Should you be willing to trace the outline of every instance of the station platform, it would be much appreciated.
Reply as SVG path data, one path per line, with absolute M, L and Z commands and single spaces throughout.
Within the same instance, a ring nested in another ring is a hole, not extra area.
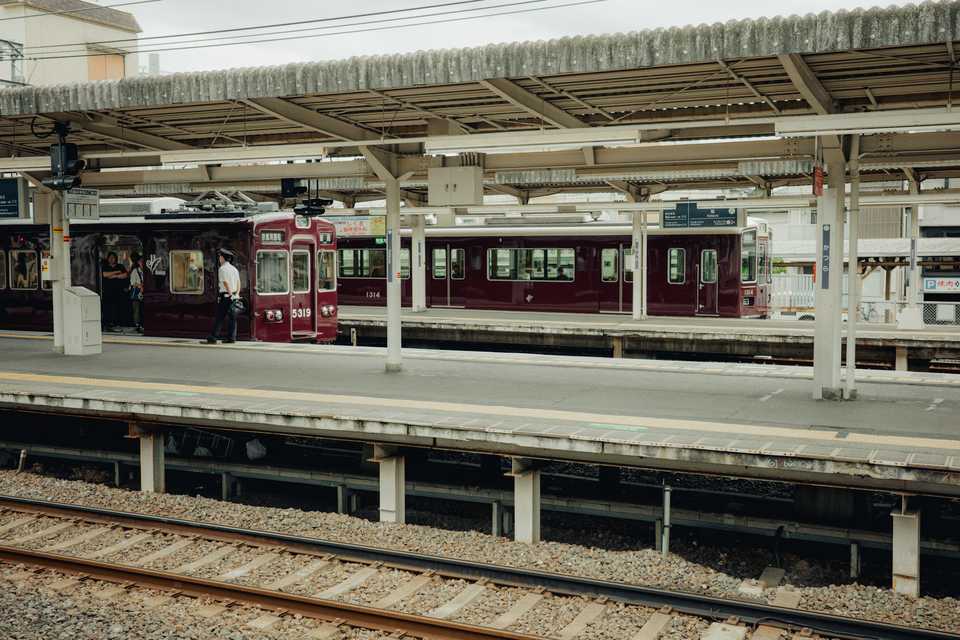
M 930 373 L 864 372 L 859 383 L 861 399 L 853 402 L 811 401 L 808 368 L 534 355 L 405 350 L 403 372 L 385 374 L 383 349 L 310 345 L 249 343 L 209 346 L 186 340 L 141 338 L 107 338 L 102 356 L 72 359 L 54 353 L 48 334 L 4 334 L 0 338 L 0 408 L 106 417 L 155 426 L 203 425 L 234 430 L 318 436 L 367 442 L 383 446 L 436 447 L 532 459 L 545 458 L 944 496 L 960 496 L 960 377 Z M 4 440 L 17 437 L 0 428 Z
M 628 315 L 499 311 L 444 308 L 431 308 L 415 313 L 405 307 L 402 312 L 403 336 L 406 341 L 497 346 L 545 347 L 607 351 L 617 355 L 641 355 L 698 354 L 729 357 L 766 357 L 788 360 L 812 360 L 815 323 L 811 321 L 692 317 L 650 317 L 645 320 L 634 320 Z M 904 331 L 891 324 L 862 324 L 858 326 L 858 362 L 905 369 L 909 361 L 918 362 L 922 369 L 932 360 L 960 359 L 960 325 L 932 325 L 920 331 Z M 378 306 L 341 306 L 339 310 L 340 332 L 347 337 L 353 329 L 359 338 L 383 339 L 386 334 L 386 309 Z

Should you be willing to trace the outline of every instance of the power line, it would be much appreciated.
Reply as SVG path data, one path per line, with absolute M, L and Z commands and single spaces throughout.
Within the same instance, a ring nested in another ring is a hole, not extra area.
M 390 23 L 423 18 L 502 8 L 547 2 L 552 0 L 521 0 L 517 1 L 487 6 L 436 12 L 427 16 L 404 16 L 359 22 L 346 23 L 299 29 L 286 30 L 210 38 L 201 38 L 179 42 L 170 42 L 158 43 L 158 46 L 175 45 L 186 45 L 219 41 L 241 38 L 254 38 L 268 36 L 310 32 L 364 25 Z M 31 54 L 34 56 L 41 55 L 62 55 L 74 53 L 87 53 L 89 49 L 85 46 L 78 49 L 58 51 L 45 51 Z M 230 44 L 246 44 L 247 42 L 239 41 Z M 479 1 L 489 2 L 491 0 L 469 0 L 470 2 Z M 131 47 L 130 54 L 139 52 Z M 449 3 L 444 6 L 453 6 L 459 3 Z M 192 34 L 184 34 L 176 37 L 185 37 Z M 101 43 L 89 43 L 92 45 Z
M 490 0 L 458 0 L 406 8 L 345 15 L 336 17 L 329 17 L 261 25 L 247 26 L 174 34 L 119 39 L 90 42 L 82 42 L 53 45 L 45 45 L 26 48 L 44 48 L 78 46 L 101 45 L 113 44 L 123 42 L 141 42 L 145 40 L 153 40 L 236 32 L 292 26 L 323 22 L 331 22 L 351 19 L 373 17 L 461 5 L 485 2 Z M 145 0 L 149 1 L 160 1 L 158 0 Z
M 108 9 L 117 7 L 161 2 L 163 0 L 136 0 L 132 1 L 107 5 L 100 5 L 83 8 L 55 11 L 45 11 L 41 13 L 26 15 L 0 18 L 0 21 L 16 20 L 66 14 L 81 13 L 93 11 L 100 9 Z
M 582 0 L 556 5 L 492 13 L 481 15 L 428 21 L 399 25 L 339 31 L 330 33 L 301 36 L 291 36 L 241 42 L 170 47 L 138 50 L 134 53 L 148 53 L 172 51 L 180 51 L 277 42 L 291 40 L 298 40 L 392 30 L 440 24 L 463 22 L 487 18 L 522 14 L 608 2 L 610 0 Z M 107 55 L 116 55 L 116 53 L 85 53 L 70 55 L 26 56 L 22 59 L 34 61 L 79 58 L 86 58 Z

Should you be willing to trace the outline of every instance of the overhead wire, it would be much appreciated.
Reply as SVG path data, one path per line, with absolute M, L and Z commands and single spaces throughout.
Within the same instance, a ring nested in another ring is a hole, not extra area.
M 277 42 L 292 40 L 297 40 L 375 32 L 470 21 L 494 17 L 522 14 L 608 2 L 610 0 L 579 0 L 555 5 L 489 13 L 479 15 L 414 22 L 405 24 L 337 31 L 328 33 L 290 36 L 236 42 L 200 44 L 190 44 L 186 46 L 174 46 L 149 49 L 137 49 L 135 53 L 147 53 L 173 51 L 181 51 Z M 95 57 L 116 54 L 109 52 L 87 52 L 78 54 L 58 55 L 43 55 L 23 56 L 28 60 L 48 60 Z M 526 2 L 509 3 L 510 5 L 525 4 Z M 333 28 L 338 28 L 351 25 L 337 25 Z M 425 16 L 410 17 L 410 19 L 420 18 Z
M 183 33 L 85 42 L 39 45 L 35 47 L 25 47 L 29 49 L 44 49 L 58 47 L 101 45 L 106 45 L 124 42 L 140 42 L 148 40 L 159 40 L 186 37 L 228 33 L 293 26 L 324 22 L 333 22 L 337 21 L 423 11 L 431 9 L 482 3 L 491 0 L 453 0 L 443 2 L 404 8 L 310 19 L 259 25 L 252 25 Z
M 427 16 L 404 16 L 359 22 L 346 23 L 277 31 L 216 37 L 212 38 L 201 38 L 179 42 L 169 42 L 159 43 L 158 46 L 175 45 L 188 45 L 198 43 L 204 43 L 228 40 L 236 38 L 254 38 L 267 36 L 320 31 L 347 27 L 398 22 L 428 17 L 433 17 L 525 5 L 547 2 L 552 0 L 516 0 L 511 2 L 463 9 L 456 9 L 433 13 Z M 59 55 L 71 53 L 86 53 L 89 46 L 117 41 L 102 41 L 98 43 L 90 43 L 79 49 L 59 51 L 48 51 L 31 54 L 35 55 Z M 472 2 L 478 1 L 487 2 L 492 0 L 468 0 Z M 460 3 L 447 3 L 447 7 Z M 246 44 L 246 42 L 240 41 L 235 44 Z M 171 37 L 185 37 L 192 34 Z M 270 26 L 262 28 L 273 28 Z

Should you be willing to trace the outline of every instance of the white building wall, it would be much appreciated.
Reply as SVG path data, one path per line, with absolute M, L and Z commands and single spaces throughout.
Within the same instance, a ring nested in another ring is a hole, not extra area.
M 52 55 L 44 49 L 55 45 L 135 38 L 137 34 L 124 30 L 70 16 L 44 13 L 23 5 L 3 5 L 0 9 L 0 39 L 11 40 L 22 43 L 25 47 L 42 48 L 25 50 L 25 57 Z M 33 85 L 46 85 L 63 84 L 90 80 L 90 59 L 86 57 L 71 57 L 53 60 L 24 60 L 23 65 L 23 82 Z M 139 73 L 138 54 L 129 54 L 125 56 L 124 72 L 126 77 L 133 77 Z M 0 61 L 0 79 L 11 80 L 9 60 Z M 74 54 L 87 47 L 63 47 L 59 49 Z M 135 43 L 123 43 L 125 50 L 135 49 Z M 20 19 L 8 19 L 27 15 L 39 16 Z

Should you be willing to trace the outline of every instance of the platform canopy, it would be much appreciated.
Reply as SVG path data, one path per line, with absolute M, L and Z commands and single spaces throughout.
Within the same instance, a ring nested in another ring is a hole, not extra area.
M 9 159 L 0 162 L 0 170 L 25 170 L 36 178 L 44 174 L 43 155 L 50 140 L 36 137 L 56 121 L 69 122 L 92 167 L 84 183 L 116 194 L 193 193 L 215 187 L 236 187 L 275 195 L 280 177 L 320 178 L 323 191 L 348 203 L 383 197 L 383 182 L 354 142 L 379 147 L 402 180 L 403 196 L 411 205 L 425 201 L 426 169 L 442 160 L 423 151 L 426 138 L 571 130 L 583 147 L 447 158 L 441 162 L 483 165 L 487 193 L 507 193 L 522 199 L 563 191 L 616 191 L 637 198 L 671 188 L 772 187 L 808 182 L 816 150 L 813 137 L 771 139 L 778 120 L 798 116 L 925 110 L 947 113 L 952 109 L 960 15 L 960 2 L 950 1 L 652 30 L 334 61 L 0 90 L 0 148 Z M 915 134 L 895 133 L 865 137 L 861 149 L 864 181 L 907 175 L 913 179 L 960 176 L 960 132 Z M 342 161 L 253 167 L 218 166 L 217 159 L 256 159 L 258 151 L 277 145 L 297 145 L 294 157 L 342 157 Z M 143 172 L 133 170 L 97 173 L 98 168 L 172 165 L 199 149 L 213 149 L 199 168 Z M 614 131 L 632 127 L 639 142 L 668 143 L 614 148 L 603 145 Z M 708 146 L 691 142 L 711 139 L 725 140 Z

